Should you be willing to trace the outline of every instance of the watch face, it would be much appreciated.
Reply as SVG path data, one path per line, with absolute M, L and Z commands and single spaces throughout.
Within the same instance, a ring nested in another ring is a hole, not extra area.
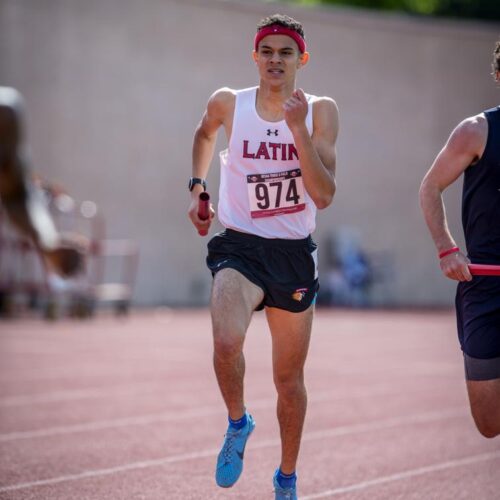
M 199 178 L 190 178 L 188 187 L 191 192 L 193 188 L 196 184 L 201 184 L 205 190 L 206 186 L 206 184 L 204 180 Z

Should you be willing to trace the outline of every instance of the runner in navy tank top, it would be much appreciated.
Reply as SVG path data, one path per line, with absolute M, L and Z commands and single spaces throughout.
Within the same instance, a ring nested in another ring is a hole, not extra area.
M 455 300 L 456 306 L 458 335 L 464 358 L 465 372 L 472 414 L 479 431 L 486 437 L 493 437 L 500 434 L 500 276 L 471 276 L 468 267 L 469 262 L 500 265 L 500 106 L 464 120 L 453 132 L 424 179 L 420 191 L 421 207 L 439 253 L 441 269 L 448 278 L 459 281 Z M 467 252 L 460 251 L 448 230 L 441 192 L 464 173 L 462 204 L 462 220 Z M 496 81 L 500 82 L 500 41 L 494 51 L 493 71 Z

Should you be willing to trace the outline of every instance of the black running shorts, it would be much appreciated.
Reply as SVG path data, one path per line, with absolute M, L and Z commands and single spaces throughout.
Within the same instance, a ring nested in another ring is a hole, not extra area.
M 304 239 L 297 240 L 279 239 L 269 239 L 228 229 L 215 235 L 208 243 L 207 265 L 214 276 L 220 269 L 229 268 L 235 269 L 253 283 L 262 289 L 264 293 L 264 298 L 257 310 L 263 309 L 264 306 L 280 308 L 292 312 L 301 312 L 305 310 L 314 302 L 319 286 L 316 253 L 317 246 L 310 236 Z
M 472 281 L 459 283 L 456 296 L 456 304 L 458 335 L 462 350 L 465 356 L 467 379 L 472 380 L 486 380 L 500 377 L 500 277 L 475 276 Z M 480 365 L 485 367 L 478 370 Z

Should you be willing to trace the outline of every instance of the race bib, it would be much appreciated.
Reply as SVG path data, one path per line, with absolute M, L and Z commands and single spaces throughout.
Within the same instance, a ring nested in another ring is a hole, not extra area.
M 305 209 L 304 189 L 300 169 L 294 169 L 294 170 L 276 173 L 256 174 L 247 175 L 247 183 L 251 217 L 258 218 L 289 214 L 299 212 Z

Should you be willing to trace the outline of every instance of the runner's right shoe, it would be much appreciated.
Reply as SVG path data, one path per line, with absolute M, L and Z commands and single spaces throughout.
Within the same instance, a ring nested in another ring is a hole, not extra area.
M 229 426 L 225 435 L 225 439 L 221 450 L 218 456 L 216 470 L 216 482 L 218 486 L 226 488 L 233 486 L 240 477 L 243 467 L 243 460 L 246 443 L 255 426 L 255 422 L 250 414 L 246 413 L 247 419 L 247 424 L 242 428 L 237 430 Z

